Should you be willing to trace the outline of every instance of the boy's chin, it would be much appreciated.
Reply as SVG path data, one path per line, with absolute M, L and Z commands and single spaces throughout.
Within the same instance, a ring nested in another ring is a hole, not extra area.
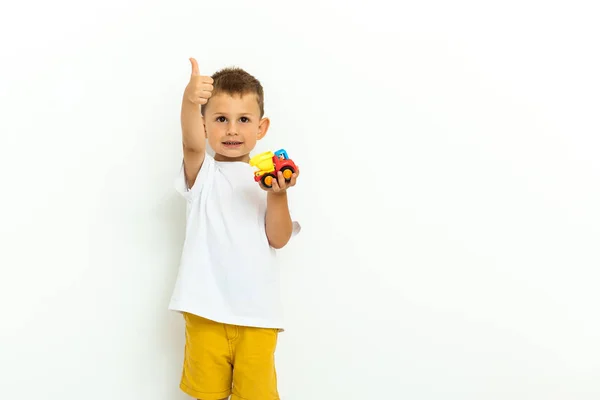
M 228 148 L 221 146 L 218 151 L 214 153 L 224 159 L 237 160 L 241 161 L 249 159 L 249 152 L 244 148 Z

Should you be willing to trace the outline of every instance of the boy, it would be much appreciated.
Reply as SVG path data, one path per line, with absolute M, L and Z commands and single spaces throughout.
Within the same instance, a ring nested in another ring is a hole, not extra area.
M 176 187 L 187 201 L 187 217 L 186 236 L 177 280 L 169 308 L 184 314 L 186 338 L 183 370 L 180 387 L 188 395 L 201 400 L 222 400 L 231 396 L 231 400 L 279 400 L 274 356 L 278 334 L 282 329 L 282 313 L 279 297 L 279 272 L 274 262 L 275 250 L 283 248 L 300 229 L 299 224 L 292 221 L 288 207 L 287 190 L 296 184 L 297 171 L 288 183 L 280 174 L 269 190 L 253 180 L 253 168 L 249 165 L 250 153 L 267 132 L 270 121 L 264 117 L 263 89 L 259 81 L 245 71 L 235 68 L 221 70 L 211 77 L 200 75 L 196 60 L 191 59 L 192 75 L 184 93 L 181 112 L 181 122 L 183 141 L 183 162 Z M 214 158 L 205 152 L 207 139 L 215 153 Z

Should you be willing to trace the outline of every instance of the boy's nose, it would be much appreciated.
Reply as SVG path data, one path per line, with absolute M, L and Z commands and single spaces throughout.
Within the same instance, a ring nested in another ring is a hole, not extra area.
M 228 135 L 236 135 L 237 133 L 237 128 L 236 124 L 232 122 L 228 125 L 227 134 Z

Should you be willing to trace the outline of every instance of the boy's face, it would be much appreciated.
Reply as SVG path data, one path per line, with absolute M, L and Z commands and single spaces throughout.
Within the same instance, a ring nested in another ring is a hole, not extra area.
M 264 137 L 269 127 L 269 120 L 266 118 L 260 119 L 260 109 L 255 94 L 233 95 L 226 93 L 219 93 L 212 96 L 206 105 L 204 119 L 205 128 L 209 144 L 215 152 L 215 159 L 221 161 L 248 161 L 250 152 L 254 149 L 257 141 Z

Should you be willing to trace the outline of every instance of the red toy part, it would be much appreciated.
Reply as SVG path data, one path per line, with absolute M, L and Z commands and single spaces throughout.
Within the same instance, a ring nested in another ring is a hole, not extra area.
M 281 171 L 286 182 L 290 182 L 293 175 L 298 169 L 295 163 L 290 159 L 275 155 L 273 158 L 273 162 L 275 170 L 271 172 L 265 173 L 259 176 L 255 176 L 254 178 L 256 182 L 261 182 L 266 188 L 271 188 L 273 179 L 277 179 L 277 175 L 279 171 Z

